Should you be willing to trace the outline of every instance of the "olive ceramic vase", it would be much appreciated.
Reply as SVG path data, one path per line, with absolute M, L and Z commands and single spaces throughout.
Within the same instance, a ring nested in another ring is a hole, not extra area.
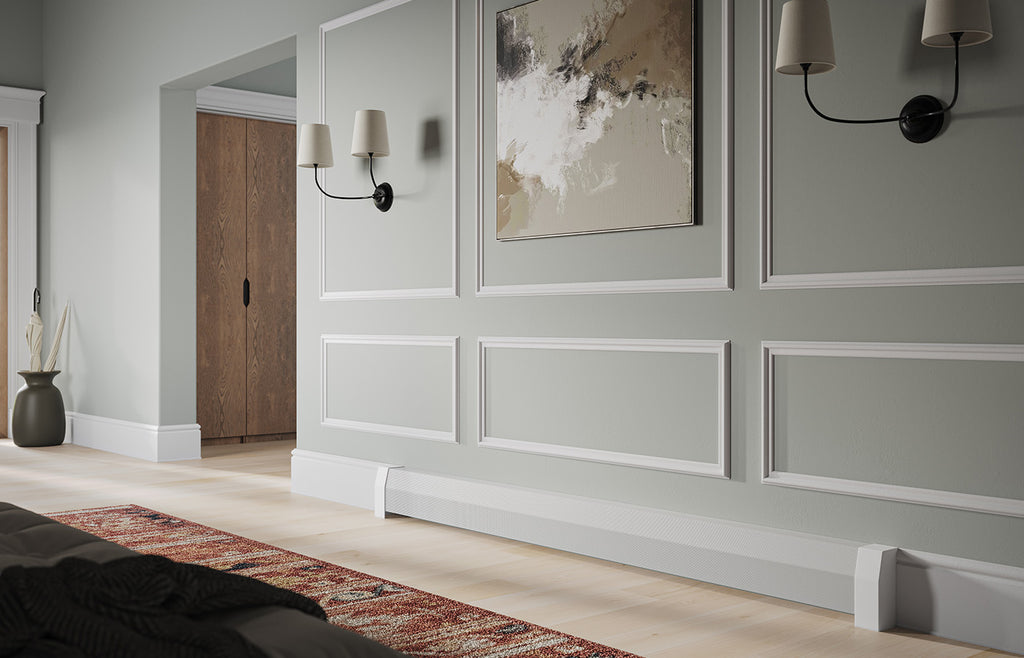
M 21 371 L 17 372 L 26 380 L 27 387 L 20 390 L 16 397 L 12 418 L 12 439 L 17 446 L 28 447 L 56 446 L 64 443 L 66 424 L 64 404 L 60 391 L 53 385 L 53 379 L 61 370 L 53 371 Z

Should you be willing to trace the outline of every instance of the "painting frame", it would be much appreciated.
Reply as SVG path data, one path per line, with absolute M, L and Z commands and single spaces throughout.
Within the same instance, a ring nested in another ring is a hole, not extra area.
M 531 0 L 495 12 L 495 238 L 499 242 L 697 225 L 698 161 L 697 0 Z

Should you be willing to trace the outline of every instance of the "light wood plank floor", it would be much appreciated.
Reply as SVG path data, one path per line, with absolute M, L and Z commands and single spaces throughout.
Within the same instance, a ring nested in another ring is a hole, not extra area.
M 849 615 L 406 518 L 376 520 L 371 512 L 290 493 L 290 453 L 293 441 L 203 448 L 203 460 L 156 464 L 71 445 L 48 448 L 19 449 L 9 440 L 0 440 L 0 499 L 43 513 L 99 506 L 134 503 L 576 635 L 651 658 L 690 656 L 915 656 L 957 657 L 1011 655 L 910 632 L 875 633 L 855 628 Z

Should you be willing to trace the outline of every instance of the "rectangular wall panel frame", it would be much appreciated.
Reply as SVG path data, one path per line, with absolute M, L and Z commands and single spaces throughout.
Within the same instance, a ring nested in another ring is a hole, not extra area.
M 730 478 L 730 342 L 726 340 L 658 340 L 505 337 L 479 337 L 478 342 L 478 445 L 483 447 L 588 461 L 728 479 Z M 701 354 L 711 354 L 717 357 L 717 407 L 718 429 L 716 437 L 717 460 L 712 463 L 547 443 L 543 443 L 489 436 L 486 430 L 487 413 L 486 356 L 488 349 L 567 350 Z
M 776 468 L 775 451 L 775 357 L 782 356 L 869 358 L 1017 362 L 1024 362 L 1024 345 L 879 343 L 776 341 L 764 341 L 762 348 L 762 483 L 787 487 L 1010 516 L 1024 517 L 1024 500 L 980 495 L 936 489 L 915 487 L 781 471 Z
M 460 164 L 459 133 L 459 99 L 458 64 L 460 49 L 460 41 L 458 37 L 458 0 L 451 0 L 452 22 L 452 61 L 451 70 L 452 90 L 451 109 L 453 126 L 457 127 L 451 131 L 452 173 L 452 212 L 450 232 L 452 240 L 451 285 L 446 287 L 368 290 L 329 290 L 326 279 L 326 265 L 328 254 L 326 235 L 326 196 L 318 195 L 317 209 L 319 228 L 319 280 L 321 301 L 334 301 L 439 298 L 459 298 L 459 256 L 459 178 Z M 351 24 L 405 4 L 414 0 L 385 0 L 327 22 L 320 25 L 318 38 L 319 86 L 319 122 L 326 122 L 327 70 L 326 36 L 328 32 Z
M 733 169 L 734 110 L 732 100 L 733 76 L 733 0 L 721 0 L 722 24 L 721 69 L 722 87 L 721 106 L 723 124 L 720 145 L 722 156 L 721 184 L 722 224 L 721 249 L 721 272 L 718 276 L 705 277 L 644 280 L 615 280 L 556 283 L 486 285 L 485 280 L 484 241 L 485 202 L 484 195 L 485 166 L 483 160 L 484 128 L 483 104 L 484 92 L 484 0 L 476 0 L 476 162 L 477 198 L 476 293 L 478 297 L 539 296 L 550 295 L 673 292 L 696 291 L 731 291 L 733 287 L 733 232 L 734 216 L 733 193 L 734 184 Z
M 321 336 L 321 425 L 325 427 L 454 444 L 459 443 L 459 380 L 458 353 L 459 337 L 449 336 L 341 335 L 326 334 Z M 328 413 L 329 388 L 328 373 L 328 349 L 329 345 L 408 346 L 430 348 L 444 348 L 450 351 L 451 379 L 451 430 L 447 431 L 398 425 L 394 425 L 331 417 Z
M 760 289 L 799 289 L 984 284 L 1024 283 L 1024 265 L 900 270 L 884 271 L 823 272 L 799 274 L 776 274 L 773 250 L 773 227 L 775 219 L 773 208 L 773 153 L 774 131 L 772 103 L 773 95 L 774 58 L 773 47 L 774 42 L 772 0 L 762 0 L 760 15 L 761 30 L 760 83 L 761 117 L 761 220 Z

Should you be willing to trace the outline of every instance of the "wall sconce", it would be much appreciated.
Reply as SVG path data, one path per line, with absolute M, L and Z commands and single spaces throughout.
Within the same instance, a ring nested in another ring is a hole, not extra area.
M 328 198 L 348 200 L 371 199 L 380 211 L 385 212 L 391 208 L 394 196 L 392 186 L 385 182 L 377 184 L 373 174 L 373 158 L 389 156 L 389 144 L 385 112 L 378 110 L 360 110 L 356 113 L 353 131 L 351 156 L 369 158 L 369 169 L 371 182 L 374 187 L 373 194 L 365 196 L 336 196 L 325 191 L 318 180 L 318 169 L 333 166 L 333 156 L 329 126 L 325 124 L 303 124 L 300 130 L 297 161 L 298 167 L 314 168 L 314 179 L 319 190 Z
M 919 95 L 906 102 L 898 117 L 862 120 L 835 118 L 824 114 L 812 102 L 808 89 L 808 75 L 829 72 L 836 67 L 829 8 L 826 0 L 790 0 L 783 5 L 776 64 L 776 72 L 783 74 L 804 76 L 805 97 L 812 110 L 820 117 L 833 122 L 857 124 L 898 122 L 903 135 L 912 142 L 923 143 L 935 137 L 942 128 L 945 114 L 951 110 L 957 101 L 959 90 L 959 48 L 985 42 L 993 36 L 988 0 L 926 0 L 921 42 L 924 46 L 954 48 L 955 72 L 955 87 L 952 101 L 945 108 L 938 99 L 930 95 Z

